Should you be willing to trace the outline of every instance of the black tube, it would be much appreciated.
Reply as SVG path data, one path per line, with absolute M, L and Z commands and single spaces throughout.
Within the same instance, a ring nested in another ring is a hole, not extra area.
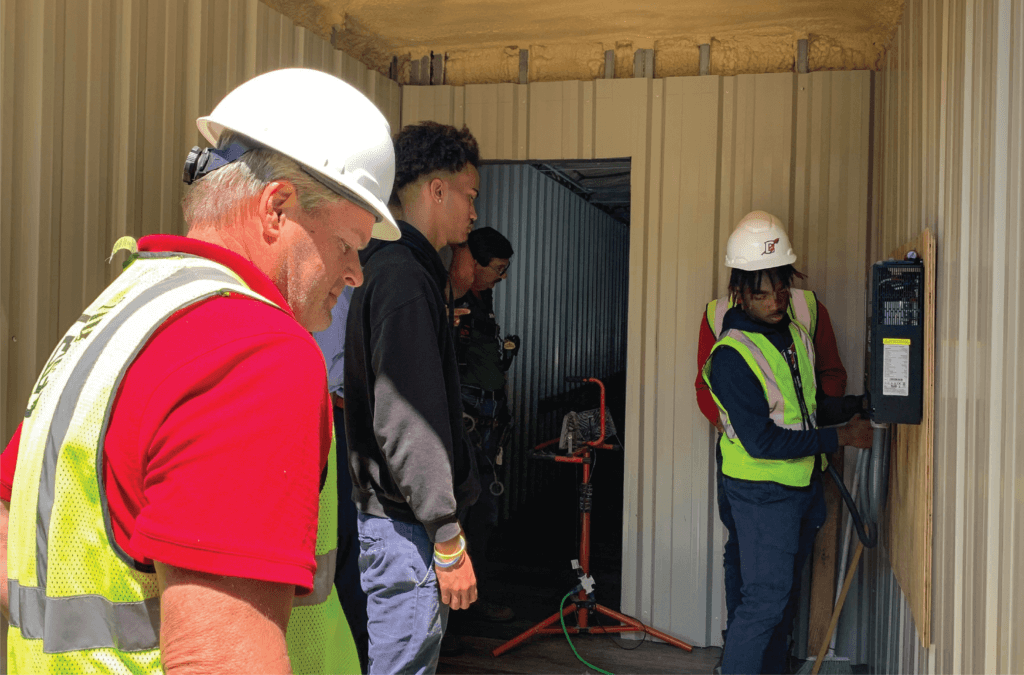
M 877 542 L 877 529 L 876 524 L 872 523 L 865 527 L 860 514 L 853 500 L 842 479 L 838 474 L 831 463 L 826 467 L 829 473 L 837 485 L 844 500 L 852 516 L 855 530 L 860 540 L 866 548 L 872 548 L 876 546 Z
M 868 478 L 868 498 L 866 511 L 868 521 L 874 523 L 878 522 L 884 503 L 886 485 L 883 485 L 883 474 L 888 458 L 888 447 L 886 443 L 888 425 L 875 426 L 873 430 L 873 440 L 869 465 Z

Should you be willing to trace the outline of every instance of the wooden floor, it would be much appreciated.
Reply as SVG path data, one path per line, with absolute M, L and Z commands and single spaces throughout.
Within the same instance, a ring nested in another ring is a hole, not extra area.
M 465 651 L 459 656 L 440 658 L 437 673 L 493 673 L 497 674 L 530 673 L 584 673 L 593 672 L 577 659 L 564 637 L 558 634 L 532 638 L 529 642 L 498 657 L 492 657 L 491 650 L 503 643 L 500 639 L 476 637 L 464 638 Z M 606 636 L 573 636 L 573 641 L 579 654 L 590 663 L 615 675 L 634 674 L 660 674 L 711 673 L 720 653 L 718 648 L 695 649 L 691 654 L 663 643 L 643 642 Z
M 465 611 L 450 612 L 448 634 L 456 636 L 462 652 L 458 655 L 441 657 L 437 673 L 578 673 L 593 672 L 577 658 L 563 634 L 537 635 L 498 657 L 492 656 L 491 651 L 557 612 L 562 598 L 574 584 L 573 574 L 567 568 L 564 573 L 546 567 L 524 568 L 498 564 L 489 591 L 494 600 L 510 607 L 516 612 L 516 618 L 508 623 L 487 622 Z M 710 673 L 721 653 L 719 648 L 694 649 L 691 653 L 647 638 L 635 639 L 606 635 L 572 635 L 571 639 L 581 657 L 593 665 L 616 675 L 631 673 L 667 674 L 678 673 Z M 596 599 L 618 610 L 618 570 L 607 574 L 597 574 Z M 573 625 L 573 619 L 567 618 L 567 625 Z M 608 618 L 598 622 L 612 624 Z

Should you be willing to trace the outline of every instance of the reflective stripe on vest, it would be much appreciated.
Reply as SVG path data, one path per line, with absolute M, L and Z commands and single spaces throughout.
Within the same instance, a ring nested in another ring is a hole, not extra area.
M 797 391 L 793 376 L 784 355 L 763 335 L 735 330 L 727 330 L 714 346 L 711 352 L 723 347 L 732 347 L 741 355 L 761 383 L 773 423 L 784 429 L 799 430 L 816 428 L 816 385 L 814 377 L 813 347 L 810 337 L 800 325 L 790 322 L 790 332 L 793 338 L 802 387 L 801 393 Z M 809 484 L 814 467 L 814 456 L 788 460 L 759 459 L 749 455 L 731 424 L 728 413 L 712 389 L 711 393 L 720 411 L 725 432 L 720 440 L 724 474 L 733 478 L 755 481 L 768 481 L 801 488 Z M 703 376 L 710 389 L 711 360 L 710 356 L 704 365 Z M 804 420 L 798 396 L 803 398 L 810 420 Z M 825 456 L 821 455 L 824 467 Z
M 810 335 L 813 339 L 816 334 L 818 311 L 816 297 L 812 291 L 797 289 L 791 289 L 790 301 L 787 311 L 790 319 L 800 324 Z M 729 295 L 709 302 L 706 308 L 706 318 L 716 340 L 720 339 L 725 313 L 735 305 Z
M 275 306 L 246 287 L 239 277 L 222 265 L 191 255 L 143 253 L 92 303 L 54 350 L 33 390 L 24 421 L 12 497 L 8 541 L 8 580 L 11 614 L 8 655 L 10 672 L 95 670 L 100 663 L 104 669 L 159 673 L 159 601 L 153 568 L 137 564 L 114 541 L 102 475 L 102 449 L 113 402 L 125 372 L 156 329 L 175 312 L 215 295 L 242 294 Z M 337 537 L 326 541 L 322 552 L 320 537 L 317 576 L 333 579 L 333 553 Z

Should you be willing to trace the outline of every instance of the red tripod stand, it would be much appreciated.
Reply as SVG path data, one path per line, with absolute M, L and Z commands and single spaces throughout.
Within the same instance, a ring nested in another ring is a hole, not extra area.
M 494 649 L 491 654 L 496 657 L 521 644 L 534 635 L 545 634 L 561 634 L 560 620 L 563 615 L 576 614 L 576 626 L 566 625 L 567 632 L 573 634 L 584 634 L 591 633 L 602 634 L 642 632 L 650 635 L 688 652 L 692 651 L 692 646 L 660 631 L 645 625 L 636 619 L 608 608 L 589 599 L 586 592 L 581 590 L 569 606 Z M 592 454 L 595 449 L 612 449 L 612 445 L 604 443 L 606 427 L 605 414 L 605 389 L 603 383 L 595 378 L 567 377 L 566 382 L 588 382 L 596 384 L 600 390 L 600 438 L 596 441 L 582 443 L 580 447 L 568 455 L 553 455 L 548 458 L 561 463 L 582 464 L 582 485 L 589 485 L 592 461 Z M 590 572 L 590 535 L 591 517 L 589 504 L 585 506 L 581 501 L 581 532 L 579 546 L 579 561 L 583 576 L 588 576 Z M 589 625 L 589 615 L 592 611 L 615 620 L 618 626 Z M 560 439 L 556 438 L 536 446 L 537 451 L 558 443 Z

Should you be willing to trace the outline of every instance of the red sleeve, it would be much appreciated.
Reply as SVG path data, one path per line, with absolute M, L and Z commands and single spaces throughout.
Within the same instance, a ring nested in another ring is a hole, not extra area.
M 132 551 L 148 559 L 203 572 L 294 584 L 303 589 L 312 589 L 321 474 L 331 443 L 331 418 L 323 358 L 311 336 L 270 329 L 196 351 L 194 358 L 162 376 L 145 406 L 139 430 L 139 446 L 145 449 L 141 506 L 130 541 Z
M 818 317 L 816 334 L 814 339 L 816 372 L 821 389 L 827 396 L 840 397 L 845 394 L 847 382 L 847 374 L 840 357 L 833 328 L 828 311 L 819 300 L 818 305 Z
M 697 358 L 697 375 L 695 383 L 696 396 L 699 407 L 702 413 L 713 426 L 719 422 L 720 413 L 707 385 L 703 379 L 702 372 L 706 361 L 710 355 L 716 340 L 712 329 L 708 323 L 705 312 L 702 316 L 699 334 Z
M 22 425 L 19 424 L 13 436 L 0 457 L 0 500 L 10 502 L 14 477 L 16 468 Z

